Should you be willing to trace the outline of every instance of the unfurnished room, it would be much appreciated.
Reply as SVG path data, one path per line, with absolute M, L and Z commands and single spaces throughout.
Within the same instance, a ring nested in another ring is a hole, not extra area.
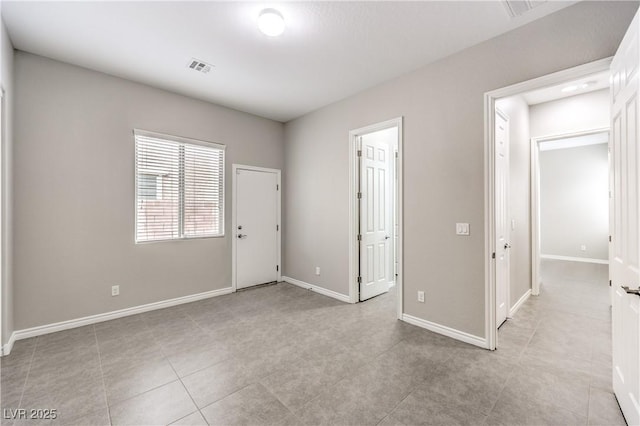
M 640 425 L 640 107 L 640 2 L 634 1 L 145 1 L 0 1 L 0 425 Z

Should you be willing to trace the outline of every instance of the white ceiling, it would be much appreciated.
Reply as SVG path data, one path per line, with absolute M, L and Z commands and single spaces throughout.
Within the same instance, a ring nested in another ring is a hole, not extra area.
M 561 9 L 576 2 L 547 1 L 521 17 L 510 18 L 502 1 L 345 2 L 195 2 L 177 1 L 59 2 L 3 1 L 2 15 L 15 48 L 147 84 L 280 121 L 286 121 L 398 76 Z M 285 17 L 287 27 L 282 37 L 270 38 L 259 32 L 256 22 L 259 12 L 266 7 L 276 7 Z M 216 66 L 206 75 L 187 69 L 187 63 L 194 57 Z
M 585 77 L 569 82 L 536 90 L 525 93 L 522 95 L 527 104 L 533 105 L 587 93 L 608 88 L 610 73 L 607 71 Z M 577 90 L 569 92 L 563 92 L 562 89 L 569 86 L 578 86 Z M 585 83 L 588 84 L 585 88 L 580 87 Z

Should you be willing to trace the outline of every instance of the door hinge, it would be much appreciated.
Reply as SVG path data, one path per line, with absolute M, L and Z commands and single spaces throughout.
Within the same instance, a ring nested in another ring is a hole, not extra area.
M 357 156 L 360 157 L 362 156 L 362 150 L 358 150 L 357 152 Z
M 359 284 L 363 281 L 362 280 L 361 276 L 358 276 L 357 279 L 358 284 Z
M 494 251 L 492 254 L 492 259 L 495 259 L 496 258 L 496 254 Z
M 278 192 L 279 188 L 279 184 L 276 185 L 276 189 Z
M 276 230 L 279 231 L 279 225 L 276 225 Z
M 611 288 L 612 284 L 612 282 L 610 279 L 609 281 L 609 285 Z
M 358 192 L 357 194 L 357 198 L 360 199 L 362 198 L 362 192 Z
M 609 237 L 609 242 L 612 242 L 612 238 L 610 234 L 609 236 L 608 239 Z
M 279 271 L 279 265 L 276 265 L 276 271 Z
M 360 234 L 357 235 L 357 240 L 360 241 L 362 240 L 362 235 Z
M 398 158 L 399 155 L 397 151 L 395 153 L 395 158 Z

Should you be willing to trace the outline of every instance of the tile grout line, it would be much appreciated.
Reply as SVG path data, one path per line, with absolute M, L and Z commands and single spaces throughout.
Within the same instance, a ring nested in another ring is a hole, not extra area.
M 107 393 L 105 377 L 102 362 L 100 350 L 100 345 L 97 336 L 97 332 L 94 325 L 92 325 L 93 332 L 97 350 L 101 376 L 101 379 L 103 388 L 103 392 L 105 400 L 109 422 L 110 425 L 114 425 L 113 424 L 111 417 L 109 399 L 108 401 Z
M 289 414 L 293 415 L 296 419 L 296 420 L 300 420 L 298 415 L 288 406 L 282 401 L 274 394 L 270 391 L 270 389 L 259 381 L 255 383 L 258 384 L 264 388 L 267 392 L 268 393 L 278 401 L 287 410 Z M 283 418 L 285 417 L 287 416 L 283 416 Z
M 189 397 L 197 411 L 205 421 L 208 425 L 209 423 L 191 394 L 178 373 L 170 360 L 167 356 L 163 347 L 157 339 L 156 335 L 152 329 L 148 326 L 147 321 L 143 319 L 144 323 L 150 330 L 154 341 L 159 348 L 164 358 L 172 369 L 178 380 Z M 191 317 L 187 314 L 185 314 L 189 320 L 195 323 Z M 154 389 L 167 385 L 168 383 L 159 386 Z M 186 417 L 192 414 L 191 412 L 182 418 Z M 172 423 L 181 419 L 172 420 Z M 150 392 L 148 391 L 142 393 Z
M 132 395 L 126 398 L 115 401 L 114 404 L 110 404 L 107 400 L 107 404 L 110 409 L 112 405 L 117 405 L 149 392 L 157 389 L 168 384 L 169 384 L 174 382 L 178 380 L 173 380 L 153 387 L 149 389 L 134 395 Z M 168 359 L 165 357 L 164 353 L 161 349 L 163 360 L 164 358 L 173 369 Z M 153 334 L 153 333 L 144 320 L 146 326 L 149 330 L 153 336 Z M 161 348 L 162 347 L 159 345 L 157 346 Z M 155 342 L 155 335 L 154 337 L 153 337 Z M 106 390 L 106 384 L 105 386 L 105 392 Z
M 27 371 L 27 374 L 24 381 L 20 398 L 18 406 L 20 408 L 22 408 L 22 404 L 25 392 L 26 392 L 26 387 L 30 375 L 33 362 L 38 344 L 38 337 L 36 337 L 34 347 L 31 354 Z
M 516 370 L 519 366 L 518 363 L 529 346 L 534 336 L 538 330 L 539 325 L 541 321 L 539 318 L 533 332 L 529 337 L 522 351 L 518 357 L 515 361 L 512 370 L 507 377 L 502 385 L 498 394 L 490 409 L 487 413 L 485 420 L 488 420 L 491 414 L 494 410 L 505 390 L 507 385 L 512 378 L 516 374 Z
M 403 402 L 421 385 L 427 382 L 428 379 L 425 378 L 419 383 L 414 386 L 401 400 L 397 402 L 394 406 L 376 425 L 378 425 L 381 423 L 394 412 L 399 405 Z M 450 359 L 454 357 L 456 350 L 454 349 L 449 357 L 445 360 L 441 361 L 439 365 L 435 369 L 436 373 L 442 369 L 443 369 L 446 364 Z M 393 345 L 388 351 L 385 351 L 378 356 L 380 356 L 389 351 L 397 345 Z M 405 340 L 403 337 L 397 344 Z

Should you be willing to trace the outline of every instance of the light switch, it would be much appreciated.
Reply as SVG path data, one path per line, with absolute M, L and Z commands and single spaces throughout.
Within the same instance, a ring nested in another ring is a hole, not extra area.
M 469 223 L 456 223 L 456 235 L 462 235 L 466 236 L 470 235 L 470 227 Z

